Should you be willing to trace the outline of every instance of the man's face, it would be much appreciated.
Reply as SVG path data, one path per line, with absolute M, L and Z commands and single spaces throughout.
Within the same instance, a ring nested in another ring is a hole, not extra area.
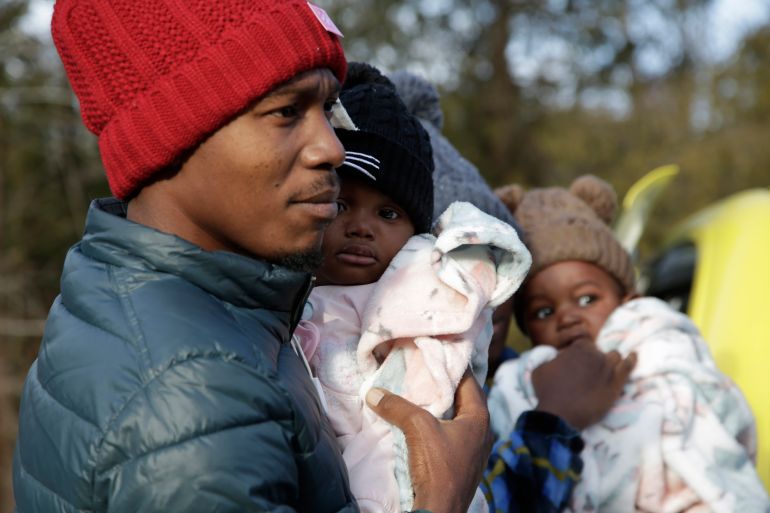
M 406 212 L 387 196 L 364 182 L 351 178 L 344 178 L 338 202 L 339 212 L 336 218 L 327 229 L 323 242 L 324 262 L 317 274 L 319 285 L 358 285 L 372 283 L 379 279 L 393 258 L 414 233 L 414 228 Z
M 339 83 L 328 69 L 320 69 L 303 73 L 264 96 L 250 108 L 213 134 L 200 145 L 172 178 L 150 185 L 165 190 L 164 216 L 171 218 L 158 221 L 161 228 L 173 219 L 172 232 L 208 250 L 225 250 L 276 262 L 297 259 L 297 255 L 319 253 L 325 228 L 337 214 L 338 181 L 334 169 L 344 160 L 344 151 L 329 122 L 332 105 L 337 98 Z
M 534 345 L 549 345 L 561 350 L 578 340 L 585 339 L 595 343 L 598 334 L 610 314 L 632 296 L 623 296 L 619 285 L 612 276 L 598 266 L 583 261 L 564 261 L 548 266 L 529 279 L 522 291 L 523 319 L 528 333 Z

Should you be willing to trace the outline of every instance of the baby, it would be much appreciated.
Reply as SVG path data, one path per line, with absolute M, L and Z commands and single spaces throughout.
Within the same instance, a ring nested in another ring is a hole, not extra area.
M 497 191 L 520 225 L 533 259 L 532 270 L 514 300 L 514 314 L 521 330 L 531 338 L 534 349 L 500 366 L 489 398 L 492 430 L 506 434 L 521 411 L 530 409 L 538 403 L 530 380 L 533 369 L 554 357 L 559 350 L 579 341 L 591 341 L 604 351 L 616 350 L 623 356 L 636 352 L 639 359 L 621 399 L 601 422 L 581 432 L 585 442 L 583 480 L 575 489 L 568 511 L 731 512 L 747 511 L 770 512 L 770 502 L 752 463 L 757 446 L 754 419 L 746 401 L 734 383 L 719 371 L 692 321 L 655 298 L 638 298 L 634 289 L 634 276 L 630 258 L 608 228 L 616 207 L 615 193 L 609 185 L 592 175 L 578 178 L 568 190 L 553 187 L 525 192 L 515 186 Z
M 346 151 L 345 163 L 338 169 L 341 182 L 338 216 L 326 230 L 323 244 L 324 262 L 317 273 L 317 282 L 296 332 L 319 387 L 349 471 L 351 489 L 364 512 L 398 512 L 411 509 L 413 494 L 408 472 L 405 442 L 401 433 L 364 406 L 364 396 L 372 386 L 382 387 L 400 395 L 440 417 L 451 412 L 456 386 L 469 366 L 481 383 L 486 371 L 486 350 L 491 334 L 491 315 L 493 308 L 511 296 L 523 280 L 530 263 L 530 255 L 511 226 L 485 214 L 468 203 L 455 203 L 439 218 L 431 235 L 433 197 L 432 178 L 433 162 L 429 136 L 402 103 L 389 81 L 370 66 L 352 63 L 340 99 L 345 111 L 337 111 L 333 120 Z M 471 510 L 488 511 L 483 496 L 478 492 Z

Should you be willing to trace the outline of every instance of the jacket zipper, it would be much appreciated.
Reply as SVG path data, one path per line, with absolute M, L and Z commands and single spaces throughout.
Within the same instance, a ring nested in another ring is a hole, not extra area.
M 304 367 L 308 374 L 315 389 L 317 398 L 324 413 L 328 415 L 328 407 L 322 385 L 319 380 L 313 373 L 309 363 L 302 349 L 298 338 L 293 332 L 301 317 L 306 302 L 311 292 L 316 279 L 315 276 L 311 276 L 304 293 L 302 301 L 293 313 L 292 332 L 290 339 L 290 344 L 295 353 L 302 362 Z
M 292 313 L 290 325 L 290 329 L 292 333 L 295 329 L 297 325 L 301 318 L 302 314 L 304 310 L 304 306 L 308 299 L 310 294 L 312 291 L 316 278 L 313 274 L 310 278 L 306 283 L 304 291 L 301 297 L 301 301 L 295 305 Z

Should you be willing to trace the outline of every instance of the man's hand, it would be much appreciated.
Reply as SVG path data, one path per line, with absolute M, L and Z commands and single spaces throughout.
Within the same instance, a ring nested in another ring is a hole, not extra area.
M 388 422 L 396 426 L 404 432 L 409 455 L 410 472 L 415 493 L 414 508 L 430 510 L 435 513 L 466 513 L 480 482 L 492 445 L 492 438 L 489 428 L 489 416 L 483 393 L 471 374 L 467 371 L 458 387 L 455 397 L 455 418 L 448 421 L 438 420 L 425 410 L 398 396 L 381 389 L 371 389 L 366 397 L 370 408 Z
M 593 343 L 586 341 L 578 341 L 559 352 L 556 358 L 542 365 L 533 371 L 532 378 L 533 386 L 539 402 L 536 410 L 544 411 L 559 416 L 577 430 L 585 429 L 603 418 L 620 395 L 623 387 L 636 363 L 636 354 L 633 353 L 623 360 L 617 351 L 603 353 L 597 349 Z

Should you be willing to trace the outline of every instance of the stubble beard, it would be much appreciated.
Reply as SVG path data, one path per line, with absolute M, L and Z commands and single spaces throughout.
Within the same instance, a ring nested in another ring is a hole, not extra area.
M 305 251 L 294 253 L 277 257 L 273 262 L 292 271 L 314 273 L 320 267 L 324 259 L 322 249 L 313 249 Z

